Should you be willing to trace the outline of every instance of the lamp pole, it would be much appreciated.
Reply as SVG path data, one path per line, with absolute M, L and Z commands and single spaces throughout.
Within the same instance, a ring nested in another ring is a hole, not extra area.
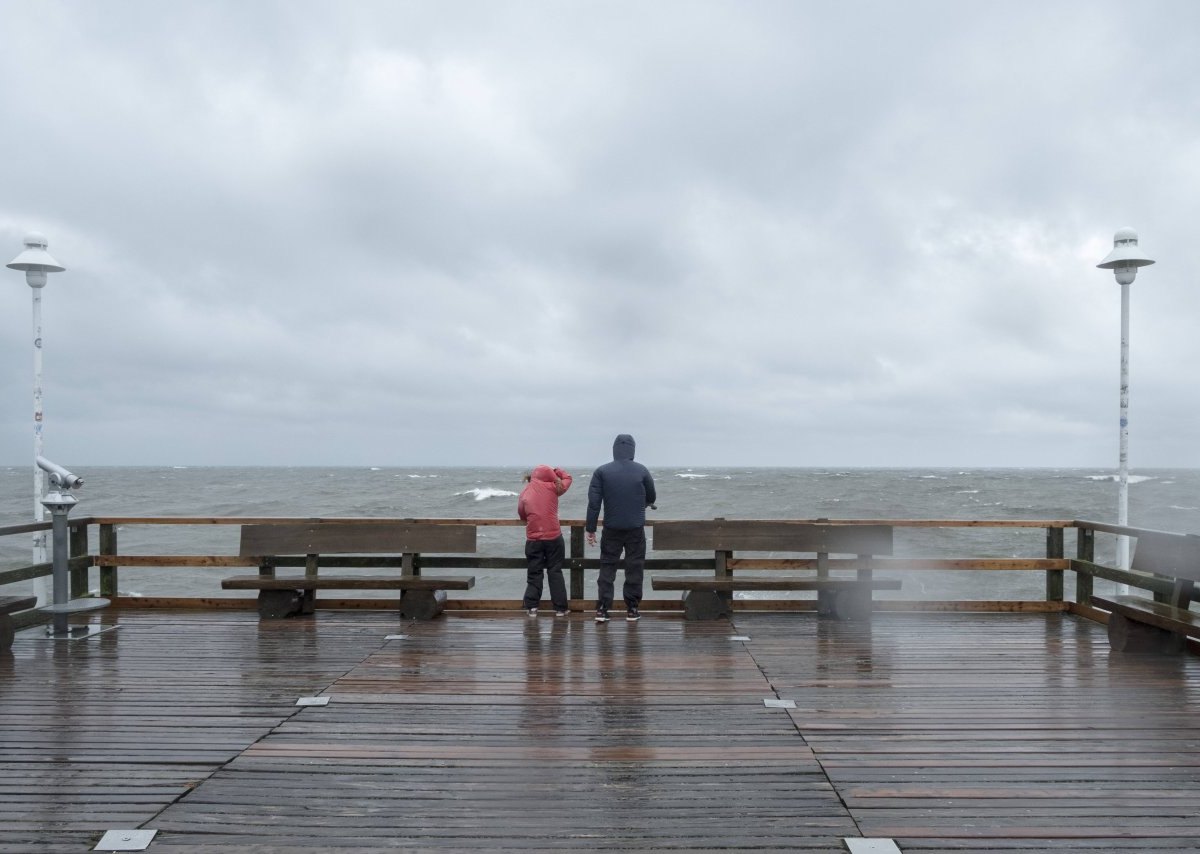
M 43 493 L 44 489 L 43 471 L 35 462 L 42 455 L 43 435 L 43 391 L 42 387 L 43 353 L 41 292 L 47 282 L 47 274 L 66 270 L 47 251 L 48 244 L 45 236 L 32 232 L 24 238 L 24 250 L 6 266 L 12 269 L 26 272 L 26 281 L 32 291 L 34 368 L 33 415 L 34 433 L 34 517 L 37 522 L 44 521 Z M 43 564 L 47 561 L 46 531 L 36 531 L 33 542 L 33 564 Z M 49 600 L 49 591 L 45 579 L 35 579 L 34 586 L 40 605 Z
M 1120 397 L 1118 492 L 1118 526 L 1128 526 L 1128 520 L 1129 360 L 1129 324 L 1130 286 L 1135 279 L 1138 268 L 1156 263 L 1139 251 L 1137 234 L 1134 229 L 1126 227 L 1118 230 L 1114 236 L 1114 248 L 1097 267 L 1103 269 L 1112 269 L 1117 282 L 1121 287 Z M 1117 567 L 1126 571 L 1130 568 L 1129 537 L 1120 535 L 1117 544 Z M 1127 585 L 1121 585 L 1121 593 L 1127 592 Z

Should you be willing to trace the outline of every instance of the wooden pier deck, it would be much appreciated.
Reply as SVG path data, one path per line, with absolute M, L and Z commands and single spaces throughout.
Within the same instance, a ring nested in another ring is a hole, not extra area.
M 1200 851 L 1200 658 L 1110 655 L 1102 626 L 1064 614 L 877 614 L 870 626 L 839 623 L 800 613 L 738 615 L 732 622 L 688 623 L 668 613 L 596 626 L 587 616 L 526 618 L 523 614 L 455 613 L 425 623 L 403 623 L 381 612 L 319 612 L 315 617 L 262 623 L 248 612 L 175 613 L 139 610 L 100 616 L 120 628 L 82 641 L 52 641 L 26 629 L 0 664 L 0 853 L 89 851 L 106 829 L 157 828 L 151 852 L 439 851 L 843 851 L 845 837 L 889 837 L 907 854 L 948 851 Z M 328 695 L 327 706 L 296 707 L 297 697 Z M 793 700 L 795 709 L 767 707 L 763 699 Z

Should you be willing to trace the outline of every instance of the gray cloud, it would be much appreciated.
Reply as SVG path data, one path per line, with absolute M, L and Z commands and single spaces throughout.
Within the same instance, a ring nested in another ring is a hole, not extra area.
M 1095 269 L 1118 226 L 1134 225 L 1158 262 L 1132 286 L 1133 464 L 1200 466 L 1200 407 L 1192 390 L 1200 296 L 1186 272 L 1199 262 L 1190 211 L 1199 186 L 1200 13 L 1189 2 L 843 3 L 388 3 L 0 2 L 9 47 L 0 57 L 0 111 L 10 132 L 0 170 L 0 244 L 16 255 L 25 231 L 42 230 L 67 268 L 45 289 L 47 449 L 83 464 L 470 464 L 603 459 L 614 432 L 635 432 L 647 460 L 676 464 L 859 465 L 1115 465 L 1119 290 L 1108 273 Z M 30 448 L 29 292 L 8 270 L 0 294 L 0 459 L 19 464 Z

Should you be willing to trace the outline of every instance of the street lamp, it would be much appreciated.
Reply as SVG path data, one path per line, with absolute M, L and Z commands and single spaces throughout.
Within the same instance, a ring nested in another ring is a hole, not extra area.
M 26 281 L 32 292 L 34 364 L 34 389 L 33 408 L 34 430 L 34 515 L 37 522 L 44 522 L 43 491 L 44 486 L 43 471 L 35 462 L 42 454 L 43 435 L 42 348 L 41 290 L 47 284 L 47 273 L 61 272 L 66 269 L 47 252 L 47 240 L 42 234 L 30 233 L 24 239 L 24 250 L 12 261 L 7 264 L 8 268 L 26 272 Z M 33 564 L 46 563 L 46 531 L 38 531 L 34 533 L 33 552 Z M 35 579 L 35 589 L 41 605 L 49 598 L 45 579 Z
M 1156 263 L 1139 251 L 1137 234 L 1134 229 L 1126 227 L 1118 230 L 1114 236 L 1114 248 L 1097 267 L 1103 269 L 1112 269 L 1117 282 L 1121 287 L 1120 403 L 1118 525 L 1125 527 L 1128 523 L 1128 457 L 1129 357 L 1129 285 L 1135 280 L 1138 268 Z M 1117 563 L 1120 569 L 1126 570 L 1130 569 L 1129 538 L 1123 535 L 1118 537 Z

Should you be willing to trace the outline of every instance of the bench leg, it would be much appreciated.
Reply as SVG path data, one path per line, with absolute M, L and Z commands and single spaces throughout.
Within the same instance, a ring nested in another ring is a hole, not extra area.
M 401 592 L 400 603 L 400 615 L 402 619 L 421 620 L 430 620 L 439 615 L 443 610 L 447 596 L 445 590 L 405 590 Z
M 730 616 L 732 612 L 730 594 L 714 591 L 690 590 L 684 592 L 682 599 L 684 606 L 684 615 L 686 620 L 714 620 Z
M 1111 613 L 1108 623 L 1108 635 L 1110 647 L 1113 651 L 1132 653 L 1178 653 L 1184 649 L 1184 635 L 1138 622 L 1118 613 Z
M 834 590 L 819 590 L 817 593 L 817 610 L 818 616 L 825 617 L 838 617 L 838 591 Z
M 273 619 L 285 618 L 302 612 L 303 591 L 295 590 L 261 590 L 258 595 L 258 607 L 260 618 Z
M 869 588 L 855 589 L 835 590 L 833 615 L 842 620 L 870 620 L 872 612 L 872 596 Z
M 0 614 L 0 653 L 7 651 L 12 647 L 15 634 L 15 629 L 10 614 Z
M 315 611 L 315 589 L 307 589 L 300 592 L 299 613 L 303 615 L 312 615 Z

